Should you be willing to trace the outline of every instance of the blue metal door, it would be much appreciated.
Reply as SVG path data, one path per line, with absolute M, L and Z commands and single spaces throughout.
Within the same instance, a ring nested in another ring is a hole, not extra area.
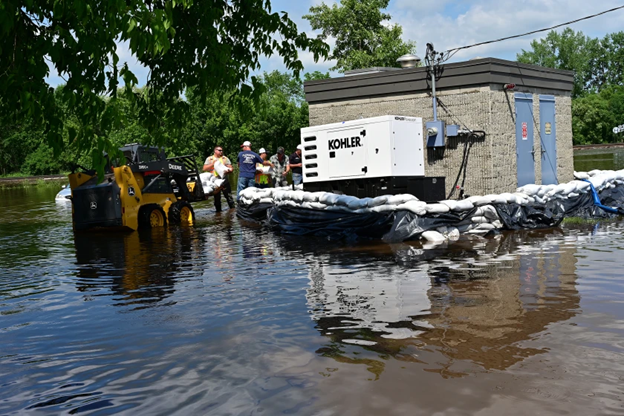
M 515 93 L 516 127 L 517 176 L 518 186 L 535 183 L 535 177 L 533 140 L 534 134 L 533 101 L 532 94 L 522 93 Z
M 556 132 L 555 115 L 555 97 L 550 95 L 539 95 L 540 116 L 541 160 L 542 184 L 558 184 L 557 175 Z

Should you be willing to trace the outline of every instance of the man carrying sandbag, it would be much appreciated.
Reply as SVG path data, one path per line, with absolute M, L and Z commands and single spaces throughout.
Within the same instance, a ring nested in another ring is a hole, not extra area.
M 231 161 L 224 155 L 222 146 L 216 146 L 214 149 L 214 154 L 208 157 L 205 161 L 203 168 L 203 172 L 210 172 L 224 180 L 221 192 L 218 192 L 214 193 L 214 204 L 216 212 L 221 212 L 221 193 L 222 193 L 226 200 L 230 209 L 234 209 L 235 205 L 234 201 L 231 195 L 231 187 L 227 175 L 233 171 Z

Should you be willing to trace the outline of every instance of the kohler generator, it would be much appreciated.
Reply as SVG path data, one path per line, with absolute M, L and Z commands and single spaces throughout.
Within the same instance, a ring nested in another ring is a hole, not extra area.
M 303 176 L 303 186 L 306 191 L 324 191 L 347 194 L 358 197 L 374 197 L 380 195 L 410 193 L 424 201 L 437 201 L 445 199 L 445 177 L 425 177 L 424 158 L 423 123 L 421 118 L 398 116 L 382 116 L 311 127 L 301 129 Z

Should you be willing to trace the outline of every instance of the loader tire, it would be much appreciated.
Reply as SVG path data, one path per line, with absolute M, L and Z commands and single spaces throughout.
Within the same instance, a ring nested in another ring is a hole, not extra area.
M 139 215 L 139 229 L 145 229 L 161 227 L 165 227 L 167 224 L 167 218 L 163 209 L 159 205 L 155 204 L 151 204 L 145 206 L 141 208 Z
M 189 202 L 185 201 L 178 201 L 173 203 L 169 209 L 169 222 L 172 224 L 184 226 L 193 226 L 195 221 L 194 211 L 192 207 Z

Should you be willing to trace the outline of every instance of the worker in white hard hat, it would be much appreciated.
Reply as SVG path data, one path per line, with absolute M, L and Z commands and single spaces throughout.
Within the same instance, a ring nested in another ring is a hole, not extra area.
M 269 188 L 271 181 L 271 174 L 268 172 L 266 172 L 266 167 L 262 164 L 256 164 L 255 187 L 260 188 Z M 267 160 L 267 153 L 264 148 L 260 148 L 259 153 L 260 157 L 266 162 Z M 272 168 L 273 164 L 269 162 Z

